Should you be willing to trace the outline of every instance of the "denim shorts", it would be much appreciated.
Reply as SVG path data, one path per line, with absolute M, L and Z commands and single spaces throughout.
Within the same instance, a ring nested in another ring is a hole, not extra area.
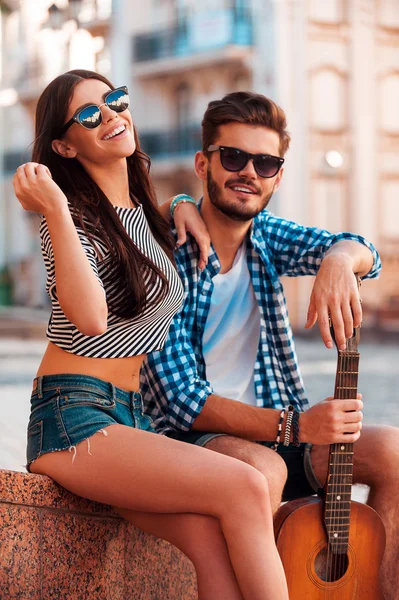
M 311 461 L 311 452 L 312 444 L 301 443 L 299 447 L 293 446 L 284 446 L 281 442 L 278 447 L 277 452 L 285 462 L 288 473 L 287 481 L 284 488 L 282 500 L 287 501 L 315 494 L 322 486 L 314 473 Z M 168 431 L 166 435 L 174 439 L 188 443 L 205 447 L 213 439 L 226 435 L 224 434 L 195 431 L 184 432 Z M 274 441 L 257 442 L 258 443 L 269 448 L 273 447 Z
M 106 436 L 105 427 L 114 424 L 120 424 L 155 433 L 151 419 L 143 413 L 143 404 L 141 394 L 137 392 L 130 392 L 116 387 L 111 383 L 91 376 L 70 374 L 40 376 L 35 379 L 31 399 L 31 411 L 27 434 L 27 471 L 32 462 L 45 453 L 65 450 L 74 451 L 73 459 L 76 455 L 76 445 L 85 440 L 88 440 L 88 450 L 90 451 L 89 438 L 99 430 Z

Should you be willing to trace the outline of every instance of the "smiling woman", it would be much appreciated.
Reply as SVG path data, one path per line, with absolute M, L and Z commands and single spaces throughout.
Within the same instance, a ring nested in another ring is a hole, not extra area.
M 149 174 L 149 159 L 141 150 L 129 107 L 127 88 L 115 88 L 107 79 L 93 72 L 78 70 L 57 77 L 42 93 L 37 108 L 33 162 L 20 166 L 14 178 L 15 193 L 24 208 L 42 214 L 40 233 L 52 311 L 47 333 L 49 342 L 33 385 L 28 433 L 27 468 L 32 472 L 47 475 L 75 494 L 112 505 L 130 522 L 177 545 L 194 563 L 198 577 L 199 598 L 209 600 L 288 600 L 282 566 L 274 544 L 271 508 L 266 479 L 252 467 L 234 459 L 155 434 L 150 418 L 144 415 L 139 385 L 139 372 L 146 353 L 162 348 L 173 316 L 181 307 L 183 288 L 173 262 L 173 242 L 168 223 L 159 213 Z M 187 203 L 186 210 L 199 211 Z

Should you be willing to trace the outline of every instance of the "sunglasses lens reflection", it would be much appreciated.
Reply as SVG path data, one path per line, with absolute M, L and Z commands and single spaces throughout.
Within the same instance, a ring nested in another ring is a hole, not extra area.
M 100 124 L 102 120 L 101 111 L 98 106 L 92 105 L 85 108 L 80 112 L 79 116 L 79 120 L 82 125 L 88 129 L 92 129 L 96 127 Z
M 129 97 L 126 90 L 120 89 L 112 92 L 107 96 L 106 101 L 107 105 L 113 110 L 117 112 L 122 112 L 128 108 L 129 104 Z

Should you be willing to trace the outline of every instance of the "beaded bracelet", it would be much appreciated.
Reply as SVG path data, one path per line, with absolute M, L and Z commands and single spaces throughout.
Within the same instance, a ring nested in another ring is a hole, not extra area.
M 170 212 L 173 219 L 174 217 L 174 213 L 176 208 L 178 204 L 183 203 L 191 203 L 196 205 L 197 207 L 197 202 L 190 196 L 186 194 L 179 194 L 175 196 L 174 197 L 170 205 Z
M 280 413 L 280 416 L 278 424 L 277 434 L 275 442 L 272 447 L 273 450 L 276 451 L 278 450 L 278 446 L 280 442 L 281 438 L 282 426 L 286 409 L 282 409 Z
M 287 410 L 287 415 L 285 428 L 283 445 L 285 446 L 289 446 L 291 435 L 291 429 L 293 417 L 294 409 L 295 408 L 291 405 L 290 404 Z
M 299 423 L 300 412 L 296 409 L 294 409 L 293 414 L 292 424 L 293 440 L 293 445 L 297 447 L 300 446 L 299 435 L 300 432 Z

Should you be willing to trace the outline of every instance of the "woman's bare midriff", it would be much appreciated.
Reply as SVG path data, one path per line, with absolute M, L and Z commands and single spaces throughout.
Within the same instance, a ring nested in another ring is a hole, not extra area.
M 139 391 L 139 373 L 145 355 L 141 355 L 122 358 L 93 358 L 78 356 L 67 352 L 54 344 L 49 342 L 36 376 L 54 375 L 59 374 L 80 374 L 95 377 L 113 383 L 115 386 L 128 391 Z

